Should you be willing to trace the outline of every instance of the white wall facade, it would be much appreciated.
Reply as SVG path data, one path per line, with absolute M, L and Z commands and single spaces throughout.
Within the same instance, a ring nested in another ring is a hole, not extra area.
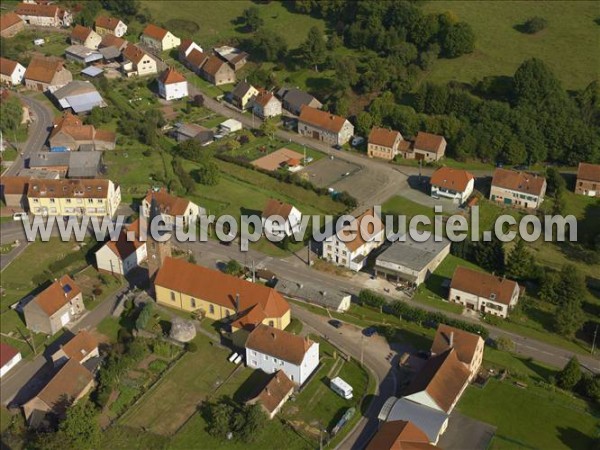
M 183 98 L 188 96 L 188 85 L 187 81 L 179 82 L 175 83 L 165 84 L 159 81 L 158 84 L 159 91 L 159 95 L 167 100 L 174 100 Z
M 314 342 L 304 356 L 303 360 L 299 366 L 295 364 L 260 352 L 246 347 L 246 362 L 247 366 L 256 369 L 260 369 L 269 374 L 282 370 L 294 384 L 302 385 L 317 367 L 319 363 L 319 344 Z
M 19 63 L 17 63 L 14 70 L 10 75 L 6 75 L 2 74 L 0 77 L 1 84 L 19 85 L 22 83 L 26 69 L 26 68 Z
M 263 231 L 265 235 L 278 236 L 286 236 L 291 237 L 294 233 L 299 231 L 301 227 L 301 222 L 302 214 L 297 208 L 293 207 L 286 221 L 282 216 L 274 216 L 271 218 L 262 218 Z
M 471 179 L 468 183 L 464 191 L 458 191 L 434 185 L 431 186 L 431 197 L 442 197 L 450 199 L 457 203 L 461 204 L 465 202 L 471 195 L 473 191 L 474 187 L 474 179 Z
M 13 368 L 21 361 L 22 357 L 21 353 L 19 352 L 12 358 L 2 367 L 0 369 L 0 378 L 1 378 Z
M 514 290 L 509 305 L 503 304 L 488 298 L 483 297 L 453 288 L 450 289 L 449 297 L 449 301 L 460 304 L 470 309 L 504 318 L 508 316 L 509 311 L 517 304 L 519 296 L 519 288 L 517 284 Z

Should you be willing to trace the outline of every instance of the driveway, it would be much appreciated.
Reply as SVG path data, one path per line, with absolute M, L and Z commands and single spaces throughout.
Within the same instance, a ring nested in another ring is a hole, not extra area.
M 448 427 L 444 434 L 439 438 L 438 447 L 448 450 L 461 450 L 465 449 L 474 450 L 484 450 L 488 448 L 493 437 L 494 437 L 497 428 L 488 424 L 468 417 L 454 410 L 449 417 Z

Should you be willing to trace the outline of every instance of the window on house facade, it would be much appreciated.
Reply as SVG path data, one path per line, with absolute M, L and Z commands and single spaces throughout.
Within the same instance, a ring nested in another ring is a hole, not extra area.
M 196 308 L 196 300 L 193 298 L 191 298 L 191 306 L 192 308 Z
M 172 291 L 171 290 L 170 295 L 171 301 L 175 301 L 176 297 L 174 292 Z
M 209 306 L 209 310 L 210 314 L 214 314 L 215 313 L 214 306 L 215 305 L 211 304 Z
M 274 321 L 270 320 L 268 324 L 269 324 L 270 327 L 274 327 Z

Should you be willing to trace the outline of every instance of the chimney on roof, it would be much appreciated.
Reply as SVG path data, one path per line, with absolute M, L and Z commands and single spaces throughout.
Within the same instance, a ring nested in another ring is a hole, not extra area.
M 452 348 L 453 348 L 454 334 L 454 332 L 452 331 L 449 336 L 449 347 Z
M 235 300 L 235 308 L 236 312 L 239 312 L 240 302 L 240 297 L 239 293 L 236 293 Z
M 265 388 L 265 391 L 267 395 L 270 395 L 269 387 L 267 385 Z

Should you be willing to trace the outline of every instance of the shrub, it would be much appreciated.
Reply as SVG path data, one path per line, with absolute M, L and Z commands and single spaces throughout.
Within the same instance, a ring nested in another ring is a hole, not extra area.
M 542 30 L 547 27 L 547 22 L 544 18 L 536 16 L 528 19 L 521 27 L 521 30 L 525 33 L 530 34 L 534 34 Z
M 187 343 L 185 347 L 188 352 L 193 353 L 197 352 L 198 348 L 196 343 L 192 342 L 188 343 Z
M 166 358 L 170 358 L 173 353 L 173 346 L 167 342 L 158 339 L 153 341 L 152 347 L 152 351 L 155 355 L 160 356 Z
M 374 307 L 379 308 L 385 305 L 386 301 L 384 297 L 368 289 L 364 289 L 359 292 L 358 300 L 361 305 L 366 305 Z
M 148 366 L 148 368 L 151 372 L 156 373 L 160 373 L 165 370 L 168 366 L 168 363 L 162 360 L 153 360 Z
M 146 303 L 140 312 L 137 319 L 136 318 L 135 326 L 137 330 L 144 329 L 147 325 L 152 315 L 152 303 Z
M 95 287 L 92 291 L 93 295 L 98 296 L 102 294 L 103 290 L 99 287 Z

